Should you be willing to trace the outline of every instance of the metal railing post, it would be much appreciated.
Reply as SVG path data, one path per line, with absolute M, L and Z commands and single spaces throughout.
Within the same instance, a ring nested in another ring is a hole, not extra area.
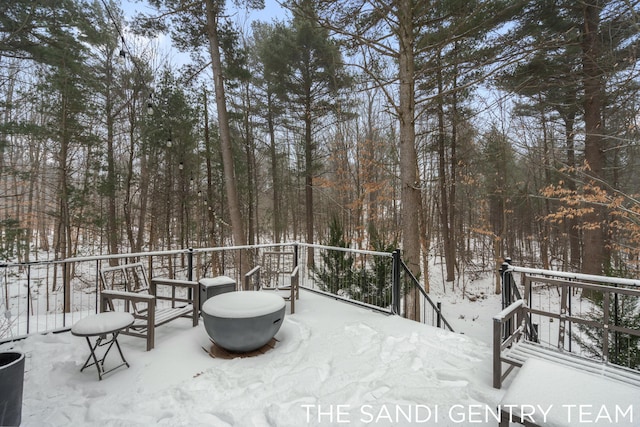
M 511 301 L 511 291 L 510 286 L 512 281 L 507 279 L 506 274 L 512 274 L 507 271 L 510 266 L 509 262 L 503 262 L 500 268 L 500 272 L 502 288 L 502 309 L 504 309 L 510 305 L 514 301 Z
M 506 261 L 502 263 L 500 270 L 501 274 L 502 294 L 501 296 L 502 300 L 502 309 L 505 309 L 513 303 L 512 298 L 512 293 L 511 286 L 512 282 L 511 277 L 511 272 L 507 270 L 511 265 Z M 502 338 L 509 336 L 512 326 L 512 320 L 508 318 L 508 320 L 500 325 L 503 327 L 502 333 Z
M 194 251 L 192 247 L 190 247 L 189 249 L 188 247 L 187 258 L 187 280 L 192 281 L 193 281 L 193 259 Z
M 64 306 L 63 313 L 63 327 L 66 327 L 66 315 L 70 310 L 70 287 L 68 271 L 68 266 L 67 262 L 63 262 L 62 266 L 63 270 L 63 301 Z
M 193 281 L 193 259 L 194 251 L 192 247 L 188 247 L 187 258 L 187 280 L 192 281 Z M 188 298 L 189 300 L 193 300 L 193 290 L 189 287 L 187 291 Z
M 441 302 L 437 302 L 437 320 L 436 322 L 437 328 L 441 328 L 441 318 L 442 320 L 441 313 L 441 309 L 442 305 Z
M 27 333 L 28 335 L 30 332 L 30 318 L 31 316 L 29 314 L 32 306 L 31 283 L 31 265 L 27 265 L 27 269 L 27 317 L 26 321 Z M 9 308 L 8 304 L 7 306 L 7 310 Z M 31 314 L 34 315 L 33 311 Z
M 100 260 L 96 260 L 96 269 L 95 267 L 96 275 L 96 279 L 95 298 L 95 312 L 98 313 L 99 303 L 100 283 Z
M 392 267 L 392 309 L 394 314 L 401 315 L 400 305 L 401 307 L 401 282 L 400 278 L 401 264 L 400 249 L 393 250 L 392 259 L 393 260 Z

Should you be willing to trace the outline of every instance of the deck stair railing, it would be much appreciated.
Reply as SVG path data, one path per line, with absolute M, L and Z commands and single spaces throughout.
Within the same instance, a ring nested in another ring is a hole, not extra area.
M 627 367 L 636 370 L 640 370 L 640 280 L 527 268 L 504 264 L 501 270 L 505 308 L 517 300 L 522 299 L 526 313 L 526 334 L 525 339 L 537 342 L 546 347 Z M 509 336 L 506 329 L 503 337 Z
M 423 323 L 428 323 L 423 319 L 427 319 L 431 314 L 431 324 L 433 324 L 435 319 L 435 325 L 439 328 L 444 328 L 450 331 L 454 331 L 452 327 L 442 314 L 442 307 L 440 302 L 434 303 L 423 287 L 420 284 L 418 280 L 403 261 L 401 259 L 400 261 L 403 273 L 407 276 L 410 284 L 409 289 L 417 289 L 421 296 L 421 305 Z

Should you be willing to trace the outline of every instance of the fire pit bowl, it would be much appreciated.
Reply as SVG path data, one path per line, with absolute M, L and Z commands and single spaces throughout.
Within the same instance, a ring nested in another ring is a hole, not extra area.
M 281 327 L 285 313 L 285 302 L 283 298 L 275 294 L 257 291 L 243 291 L 217 295 L 207 300 L 202 307 L 202 315 L 206 331 L 214 343 L 228 351 L 241 353 L 256 350 L 268 343 L 275 335 Z

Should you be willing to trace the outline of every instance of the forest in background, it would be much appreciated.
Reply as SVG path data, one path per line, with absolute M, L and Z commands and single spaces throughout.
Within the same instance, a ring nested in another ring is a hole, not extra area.
M 367 0 L 292 0 L 285 3 L 291 17 L 239 27 L 225 0 L 149 0 L 155 11 L 126 19 L 120 2 L 109 0 L 87 1 L 7 0 L 0 8 L 0 258 L 28 263 L 48 253 L 51 260 L 82 255 L 292 241 L 331 243 L 330 228 L 342 230 L 345 246 L 385 251 L 400 247 L 408 267 L 420 278 L 430 256 L 442 257 L 448 282 L 463 270 L 492 271 L 503 255 L 520 265 L 637 277 L 640 228 L 638 185 L 638 58 L 640 1 Z M 176 65 L 163 56 L 157 40 L 168 35 L 189 60 Z M 262 0 L 245 0 L 240 7 L 259 8 Z

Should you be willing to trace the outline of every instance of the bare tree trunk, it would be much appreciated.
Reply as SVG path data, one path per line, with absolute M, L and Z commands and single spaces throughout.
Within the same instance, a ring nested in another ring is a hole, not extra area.
M 223 69 L 221 59 L 220 43 L 218 35 L 219 6 L 214 0 L 205 0 L 207 19 L 207 30 L 213 74 L 220 136 L 221 151 L 223 162 L 225 185 L 234 241 L 234 245 L 246 245 L 246 238 L 241 209 L 237 190 L 231 136 L 225 96 Z M 241 278 L 249 269 L 249 256 L 242 256 L 240 270 Z
M 314 244 L 314 222 L 313 199 L 313 154 L 312 139 L 311 106 L 307 104 L 305 107 L 306 112 L 304 121 L 305 123 L 304 149 L 305 155 L 305 169 L 304 173 L 305 179 L 305 209 L 306 231 L 306 242 L 310 244 Z M 307 247 L 307 266 L 311 268 L 314 264 L 314 247 Z
M 438 121 L 438 161 L 440 198 L 441 202 L 440 217 L 440 221 L 442 233 L 443 246 L 446 268 L 446 282 L 453 282 L 455 278 L 455 268 L 454 250 L 455 241 L 453 234 L 454 226 L 449 222 L 450 218 L 453 201 L 449 199 L 448 190 L 446 151 L 445 141 L 446 141 L 443 91 L 442 72 L 442 67 L 438 63 L 437 79 L 439 96 L 437 100 L 438 106 L 438 111 L 437 115 Z
M 588 167 L 587 174 L 596 179 L 586 184 L 597 191 L 599 187 L 597 180 L 601 179 L 604 160 L 604 153 L 602 145 L 602 106 L 603 88 L 601 72 L 598 63 L 600 52 L 598 33 L 600 9 L 596 1 L 583 3 L 584 17 L 583 40 L 582 48 L 583 58 L 582 62 L 584 94 L 585 142 L 585 161 Z M 584 239 L 584 250 L 583 269 L 584 273 L 597 275 L 602 274 L 605 261 L 605 242 L 603 228 L 604 215 L 600 207 L 593 205 L 593 212 L 586 215 L 583 220 L 586 225 L 583 233 Z M 590 195 L 589 191 L 584 195 L 588 199 Z
M 243 123 L 245 135 L 245 149 L 247 166 L 248 204 L 248 210 L 247 214 L 248 220 L 248 244 L 251 245 L 258 243 L 259 233 L 259 223 L 257 215 L 258 209 L 258 200 L 256 188 L 257 182 L 257 177 L 255 151 L 255 144 L 254 137 L 250 120 L 251 108 L 252 110 L 250 94 L 249 83 L 244 83 L 244 106 Z
M 415 87 L 414 36 L 412 4 L 412 0 L 400 0 L 398 8 L 399 12 L 399 65 L 400 95 L 399 115 L 400 125 L 400 160 L 402 215 L 403 249 L 403 257 L 407 266 L 416 277 L 420 277 L 420 235 L 419 220 L 421 201 L 420 182 L 417 171 L 417 156 L 415 144 Z M 406 317 L 417 321 L 420 316 L 420 303 L 418 289 L 411 288 L 405 297 L 405 309 Z
M 62 119 L 60 125 L 60 150 L 58 156 L 58 198 L 59 203 L 57 237 L 57 242 L 56 251 L 60 258 L 63 259 L 71 256 L 70 250 L 71 240 L 71 230 L 69 206 L 69 198 L 68 187 L 69 177 L 68 173 L 69 169 L 68 163 L 69 151 L 69 130 L 67 129 L 68 99 L 63 93 L 61 103 L 61 115 Z M 66 273 L 63 276 L 63 286 L 65 287 L 64 312 L 70 312 L 71 308 L 70 294 L 71 296 L 69 268 L 62 270 Z
M 267 118 L 269 141 L 269 151 L 271 167 L 272 181 L 272 197 L 273 209 L 272 214 L 273 238 L 275 243 L 280 243 L 282 238 L 282 231 L 284 222 L 282 217 L 284 213 L 282 209 L 282 194 L 283 190 L 278 165 L 277 147 L 276 144 L 274 117 L 272 105 L 273 101 L 273 96 L 270 92 L 267 96 Z
M 211 141 L 209 125 L 208 100 L 206 88 L 203 91 L 204 107 L 203 111 L 204 115 L 204 130 L 207 184 L 206 197 L 207 203 L 203 204 L 206 211 L 204 215 L 206 219 L 204 230 L 206 243 L 212 247 L 218 246 L 215 215 L 213 210 L 212 203 L 214 193 L 213 188 L 213 179 L 212 158 Z M 222 263 L 220 257 L 220 253 L 216 251 L 212 253 L 212 274 L 221 274 L 222 270 Z
M 579 232 L 579 224 L 577 218 L 571 218 L 567 220 L 567 232 L 569 236 L 570 252 L 570 264 L 575 269 L 581 268 L 581 266 Z M 575 114 L 573 113 L 565 118 L 565 134 L 567 150 L 567 165 L 573 178 L 575 175 L 574 170 L 576 165 L 575 156 L 575 143 L 574 130 Z M 575 179 L 569 179 L 567 184 L 570 191 L 575 191 L 577 187 L 576 184 Z
M 378 136 L 375 130 L 377 125 L 374 118 L 373 114 L 374 98 L 370 93 L 367 97 L 366 111 L 367 113 L 366 131 L 365 140 L 362 152 L 362 157 L 364 164 L 363 171 L 366 182 L 374 182 L 378 180 L 378 170 L 379 166 L 376 162 L 376 154 L 378 151 Z M 367 222 L 367 227 L 375 227 L 378 231 L 382 231 L 379 222 L 378 206 L 379 204 L 380 189 L 377 188 L 369 192 L 366 202 Z
M 117 254 L 119 238 L 117 227 L 116 202 L 117 181 L 115 169 L 114 140 L 114 114 L 110 89 L 109 86 L 112 80 L 112 69 L 109 62 L 107 65 L 105 110 L 107 133 L 107 202 L 107 243 L 110 254 Z M 113 266 L 118 264 L 118 259 L 110 259 L 109 264 Z
M 543 172 L 545 181 L 545 185 L 551 185 L 551 180 L 550 171 L 551 165 L 549 144 L 549 140 L 546 122 L 546 117 L 541 102 L 541 125 L 543 134 L 542 139 L 543 148 L 542 152 L 543 158 Z M 544 269 L 550 269 L 549 252 L 550 228 L 547 220 L 541 219 L 540 222 L 541 231 L 540 240 L 540 256 L 542 265 Z M 548 198 L 544 198 L 543 218 L 547 217 L 551 211 L 550 202 Z

